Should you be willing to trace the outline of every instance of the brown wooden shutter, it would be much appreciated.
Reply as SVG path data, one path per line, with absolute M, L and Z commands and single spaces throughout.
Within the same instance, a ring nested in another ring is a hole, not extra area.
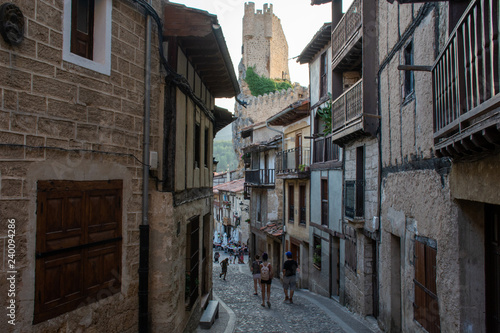
M 71 31 L 71 52 L 80 56 L 91 60 L 93 59 L 94 13 L 94 0 L 72 0 Z
M 38 207 L 37 212 L 37 229 L 35 287 L 35 304 L 34 323 L 40 322 L 111 295 L 120 290 L 121 246 L 122 180 L 83 182 L 69 181 L 39 181 L 37 192 Z

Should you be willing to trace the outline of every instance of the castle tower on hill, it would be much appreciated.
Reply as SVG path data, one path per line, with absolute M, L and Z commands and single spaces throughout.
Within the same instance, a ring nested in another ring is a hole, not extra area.
M 256 73 L 274 79 L 283 79 L 290 80 L 288 65 L 288 45 L 282 28 L 280 19 L 273 13 L 273 4 L 264 4 L 263 9 L 255 11 L 255 2 L 245 3 L 245 10 L 243 20 L 243 28 L 242 63 L 244 72 L 250 65 L 255 67 Z M 240 77 L 245 74 L 240 72 Z

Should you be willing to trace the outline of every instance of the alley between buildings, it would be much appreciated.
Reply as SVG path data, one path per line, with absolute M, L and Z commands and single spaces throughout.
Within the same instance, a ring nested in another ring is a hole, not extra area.
M 350 332 L 380 332 L 374 319 L 364 319 L 349 312 L 336 301 L 313 293 L 306 290 L 296 290 L 293 304 L 284 303 L 284 293 L 279 279 L 275 278 L 272 283 L 271 300 L 271 308 L 261 306 L 261 293 L 257 296 L 253 296 L 253 282 L 248 264 L 248 256 L 245 256 L 245 264 L 229 264 L 226 281 L 218 277 L 222 268 L 214 262 L 213 277 L 213 288 L 215 299 L 219 301 L 219 317 L 210 330 L 198 328 L 197 333 L 203 333 L 207 332 L 214 333 L 250 332 L 295 332 L 299 333 L 314 332 L 333 332 L 337 333 Z M 227 254 L 223 254 L 221 260 L 227 257 Z

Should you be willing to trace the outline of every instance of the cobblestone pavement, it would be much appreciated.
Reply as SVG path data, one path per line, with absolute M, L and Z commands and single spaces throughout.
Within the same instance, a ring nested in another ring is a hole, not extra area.
M 230 333 L 235 332 L 295 332 L 299 333 L 314 332 L 380 332 L 374 321 L 370 322 L 349 312 L 334 300 L 314 294 L 306 290 L 297 290 L 294 295 L 294 304 L 284 303 L 284 293 L 279 279 L 273 279 L 271 293 L 271 308 L 261 306 L 261 293 L 259 287 L 259 296 L 254 296 L 253 280 L 247 263 L 248 259 L 245 255 L 245 264 L 229 264 L 226 282 L 219 277 L 221 266 L 214 262 L 213 277 L 214 298 L 220 301 L 220 316 L 210 330 L 204 330 L 198 329 L 198 332 Z M 228 256 L 223 254 L 220 260 Z

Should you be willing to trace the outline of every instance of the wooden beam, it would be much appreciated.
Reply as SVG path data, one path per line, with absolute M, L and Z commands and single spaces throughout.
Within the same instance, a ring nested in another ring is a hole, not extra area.
M 398 70 L 411 71 L 422 71 L 431 72 L 432 70 L 432 66 L 413 65 L 398 65 Z

